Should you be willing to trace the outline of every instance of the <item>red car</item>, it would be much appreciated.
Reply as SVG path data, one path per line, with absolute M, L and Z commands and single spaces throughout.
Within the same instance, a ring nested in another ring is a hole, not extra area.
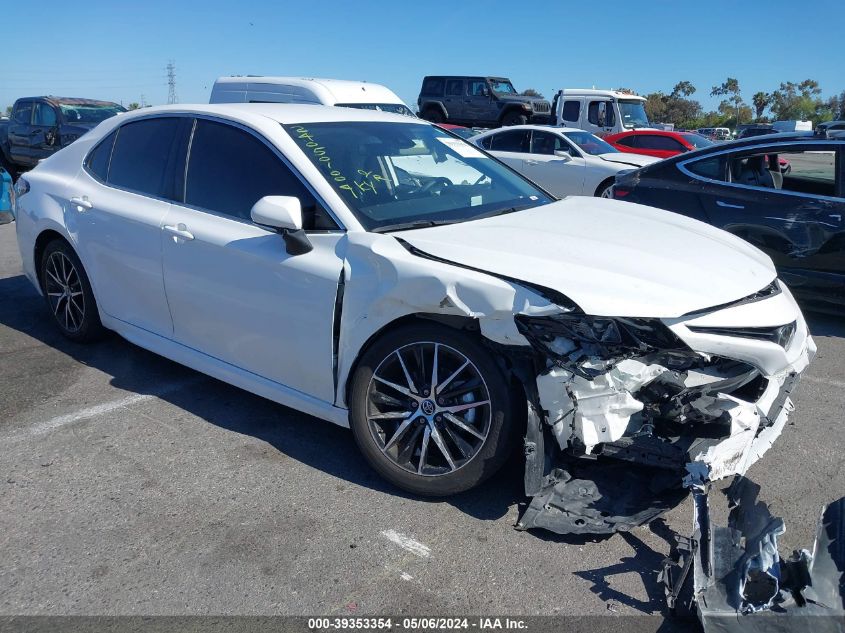
M 674 156 L 678 154 L 713 145 L 713 141 L 699 134 L 691 132 L 680 132 L 642 129 L 605 136 L 604 140 L 622 152 L 640 154 L 663 158 Z
M 617 149 L 623 152 L 647 155 L 662 158 L 666 158 L 697 149 L 714 145 L 713 141 L 695 132 L 680 132 L 642 129 L 615 134 L 603 137 L 605 141 Z M 778 161 L 781 172 L 785 174 L 791 172 L 791 166 L 787 160 L 779 157 Z

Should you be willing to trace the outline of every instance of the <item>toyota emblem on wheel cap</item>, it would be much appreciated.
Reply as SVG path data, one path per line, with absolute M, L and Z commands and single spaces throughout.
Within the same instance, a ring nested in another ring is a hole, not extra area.
M 436 409 L 435 405 L 433 401 L 426 399 L 421 404 L 421 409 L 425 415 L 432 415 Z

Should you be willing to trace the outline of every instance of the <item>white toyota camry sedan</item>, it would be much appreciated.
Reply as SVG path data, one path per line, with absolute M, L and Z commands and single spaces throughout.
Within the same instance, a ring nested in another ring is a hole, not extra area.
M 264 397 L 352 429 L 354 439 L 375 470 L 399 487 L 423 495 L 447 495 L 469 489 L 490 476 L 520 444 L 525 452 L 525 492 L 534 498 L 521 524 L 566 531 L 610 531 L 643 522 L 671 505 L 667 499 L 687 487 L 745 471 L 778 437 L 793 406 L 788 395 L 816 351 L 801 312 L 766 255 L 734 236 L 688 218 L 647 207 L 599 198 L 556 200 L 484 151 L 426 122 L 384 113 L 309 105 L 236 104 L 157 107 L 113 117 L 21 177 L 16 187 L 17 232 L 25 273 L 45 299 L 50 317 L 65 336 L 84 343 L 111 329 L 137 345 Z
M 597 136 L 579 129 L 538 125 L 522 125 L 493 129 L 470 138 L 470 142 L 474 143 L 556 196 L 581 195 L 587 196 L 610 197 L 615 177 L 620 172 L 634 170 L 661 160 L 654 157 L 621 152 Z

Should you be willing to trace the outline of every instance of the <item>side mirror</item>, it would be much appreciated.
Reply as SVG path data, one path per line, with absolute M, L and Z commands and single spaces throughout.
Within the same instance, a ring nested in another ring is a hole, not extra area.
M 565 160 L 563 162 L 571 160 L 572 157 L 570 153 L 564 150 L 555 150 L 554 153 L 555 157 Z
M 313 247 L 303 229 L 303 225 L 301 204 L 298 198 L 290 196 L 265 196 L 256 202 L 251 210 L 251 220 L 257 224 L 273 228 L 283 235 L 287 252 L 292 255 L 300 255 L 312 251 Z

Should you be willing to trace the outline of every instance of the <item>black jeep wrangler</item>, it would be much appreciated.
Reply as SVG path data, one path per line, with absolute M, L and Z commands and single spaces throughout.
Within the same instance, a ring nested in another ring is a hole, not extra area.
M 549 102 L 544 99 L 519 95 L 508 78 L 496 77 L 460 76 L 428 76 L 424 78 L 418 101 L 420 117 L 435 123 L 447 123 L 475 127 L 494 127 L 531 123 L 549 123 L 551 110 Z

